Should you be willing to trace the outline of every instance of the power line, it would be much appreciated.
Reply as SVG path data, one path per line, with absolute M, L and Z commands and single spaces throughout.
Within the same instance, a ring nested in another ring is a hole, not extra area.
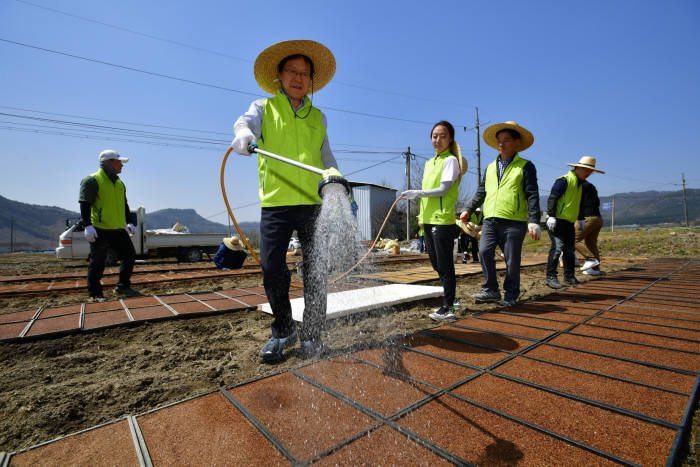
M 131 29 L 73 14 L 60 10 L 40 5 L 24 0 L 15 0 L 15 1 L 56 13 L 84 21 L 93 23 L 125 32 L 176 45 L 227 58 L 250 63 L 251 61 L 247 59 L 223 53 L 181 42 L 144 33 Z
M 145 33 L 132 29 L 77 15 L 53 8 L 40 5 L 24 0 L 15 0 L 15 1 L 59 14 L 111 28 L 132 34 L 156 40 L 175 45 L 207 53 L 248 63 L 253 63 L 253 61 L 245 58 L 235 56 L 210 49 L 197 46 L 183 42 L 165 38 Z M 340 81 L 335 79 L 335 83 L 348 87 L 365 90 L 377 93 L 391 95 L 429 102 L 434 102 L 447 105 L 454 105 L 454 102 L 448 102 L 392 91 L 387 91 Z
M 267 96 L 260 94 L 194 80 L 141 69 L 109 62 L 103 60 L 80 56 L 73 54 L 24 43 L 3 38 L 0 38 L 0 41 L 15 45 L 71 58 L 90 62 L 125 70 L 176 81 L 230 92 L 262 98 Z M 318 108 L 323 109 L 360 116 L 419 124 L 431 125 L 433 122 L 409 119 L 356 111 L 327 106 L 317 106 Z
M 127 66 L 112 63 L 97 59 L 85 57 L 32 45 L 10 40 L 1 37 L 0 40 L 7 43 L 37 50 L 45 52 L 104 65 L 135 72 L 163 78 L 196 85 L 213 88 L 226 91 L 257 97 L 265 97 L 264 95 L 235 89 L 226 87 L 197 81 L 149 71 Z
M 81 119 L 115 123 L 141 126 L 159 128 L 176 130 L 181 131 L 196 132 L 226 135 L 230 135 L 231 133 L 213 131 L 209 130 L 191 129 L 187 128 L 175 127 L 160 125 L 134 122 L 106 119 L 69 114 L 43 111 L 36 110 L 17 107 L 7 106 L 0 105 L 0 108 L 50 115 L 55 115 L 59 116 L 77 118 Z

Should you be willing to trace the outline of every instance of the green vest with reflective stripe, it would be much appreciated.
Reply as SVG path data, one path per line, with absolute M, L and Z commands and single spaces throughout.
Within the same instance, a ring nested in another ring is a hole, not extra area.
M 455 214 L 454 210 L 457 199 L 460 179 L 458 179 L 450 188 L 444 196 L 438 197 L 426 197 L 420 199 L 420 210 L 419 219 L 423 224 L 446 225 L 451 225 L 455 223 Z M 443 153 L 439 154 L 427 161 L 425 165 L 422 183 L 422 190 L 428 190 L 435 189 L 440 187 L 442 174 L 445 162 L 449 156 L 455 157 L 447 148 Z
M 280 89 L 275 97 L 266 99 L 263 108 L 262 134 L 258 143 L 260 148 L 269 152 L 322 169 L 324 169 L 321 156 L 321 148 L 326 134 L 321 111 L 313 107 L 307 95 L 304 99 L 304 105 L 296 111 L 298 116 L 307 116 L 303 118 L 296 117 L 288 98 Z M 259 154 L 258 159 L 259 181 L 259 196 L 263 207 L 322 204 L 317 189 L 322 176 Z
M 102 229 L 122 229 L 126 227 L 125 206 L 125 187 L 122 181 L 118 178 L 113 182 L 101 167 L 99 170 L 91 175 L 98 182 L 98 191 L 97 196 L 91 207 L 91 222 L 94 227 Z
M 573 169 L 560 178 L 565 178 L 567 184 L 567 188 L 564 194 L 558 199 L 556 210 L 556 218 L 563 219 L 573 223 L 577 220 L 579 212 L 582 193 L 582 186 Z
M 482 207 L 483 217 L 488 219 L 493 217 L 519 221 L 527 221 L 527 202 L 525 196 L 523 184 L 523 168 L 528 160 L 521 158 L 517 152 L 506 168 L 499 184 L 498 177 L 498 158 L 487 167 L 485 178 L 485 186 L 486 196 Z

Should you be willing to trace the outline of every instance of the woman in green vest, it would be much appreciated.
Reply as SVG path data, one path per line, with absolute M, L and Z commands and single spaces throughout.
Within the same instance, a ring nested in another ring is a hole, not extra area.
M 419 223 L 423 223 L 426 250 L 429 255 L 432 266 L 438 274 L 444 288 L 443 305 L 428 316 L 435 321 L 454 319 L 456 311 L 460 309 L 460 303 L 455 300 L 456 284 L 453 253 L 455 234 L 455 206 L 462 174 L 466 171 L 466 162 L 462 158 L 459 146 L 454 140 L 454 127 L 448 121 L 440 121 L 431 129 L 431 142 L 437 154 L 426 162 L 424 170 L 421 190 L 407 190 L 401 194 L 407 199 L 420 198 Z
M 601 171 L 595 168 L 595 159 L 584 155 L 578 163 L 568 165 L 575 168 L 555 180 L 548 200 L 547 211 L 548 216 L 547 227 L 551 242 L 547 267 L 546 283 L 550 288 L 558 289 L 562 287 L 557 276 L 557 268 L 560 255 L 562 256 L 564 265 L 564 282 L 570 285 L 576 285 L 580 283 L 575 276 L 575 223 L 578 222 L 581 230 L 585 229 L 585 222 L 580 208 L 582 192 L 582 182 L 588 178 L 593 171 Z
M 293 345 L 298 339 L 289 297 L 290 273 L 286 263 L 287 247 L 294 231 L 298 233 L 304 259 L 303 270 L 305 308 L 303 318 L 300 355 L 307 358 L 318 354 L 322 351 L 321 326 L 325 318 L 327 289 L 326 274 L 311 278 L 311 271 L 315 270 L 313 241 L 316 219 L 320 211 L 321 199 L 316 189 L 322 178 L 340 174 L 328 141 L 325 115 L 313 105 L 308 95 L 323 88 L 331 79 L 335 71 L 335 60 L 331 51 L 318 42 L 307 40 L 294 40 L 277 43 L 267 48 L 257 57 L 254 67 L 255 78 L 262 89 L 274 96 L 253 101 L 247 112 L 235 121 L 234 128 L 235 138 L 230 146 L 239 154 L 250 157 L 248 146 L 255 142 L 260 148 L 324 170 L 322 176 L 258 154 L 259 197 L 262 205 L 260 227 L 261 239 L 260 256 L 263 274 L 263 283 L 274 317 L 271 327 L 272 336 L 259 353 L 266 362 L 280 361 L 284 349 Z

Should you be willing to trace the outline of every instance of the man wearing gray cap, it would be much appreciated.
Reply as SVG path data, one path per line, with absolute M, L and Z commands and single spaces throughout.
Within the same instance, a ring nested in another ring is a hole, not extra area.
M 125 193 L 125 187 L 119 176 L 123 166 L 129 159 L 112 150 L 103 150 L 99 157 L 100 167 L 98 171 L 84 178 L 80 186 L 79 200 L 82 222 L 86 239 L 90 242 L 90 256 L 87 280 L 88 292 L 91 300 L 100 302 L 105 301 L 102 289 L 101 279 L 104 273 L 105 261 L 108 249 L 114 250 L 121 262 L 118 282 L 114 291 L 116 295 L 124 297 L 140 295 L 132 289 L 130 279 L 135 261 L 135 250 L 129 236 L 136 232 L 136 215 L 130 212 Z

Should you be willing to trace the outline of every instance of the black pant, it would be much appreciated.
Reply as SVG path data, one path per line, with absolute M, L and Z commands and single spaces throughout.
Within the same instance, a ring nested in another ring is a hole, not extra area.
M 564 266 L 564 278 L 569 279 L 574 278 L 575 260 L 575 227 L 573 223 L 562 219 L 557 218 L 557 222 L 554 231 L 548 230 L 551 242 L 551 246 L 549 252 L 547 268 L 547 277 L 557 277 L 557 268 L 560 255 L 562 255 Z
M 522 245 L 527 231 L 527 222 L 517 221 L 492 217 L 484 220 L 481 235 L 479 252 L 481 256 L 481 265 L 485 280 L 483 288 L 500 294 L 497 278 L 495 259 L 495 249 L 499 245 L 505 256 L 506 264 L 506 274 L 503 286 L 505 298 L 515 300 L 520 296 L 520 272 Z
M 101 282 L 105 266 L 105 261 L 108 249 L 111 249 L 115 251 L 120 261 L 119 280 L 116 287 L 123 288 L 129 288 L 131 285 L 130 279 L 134 267 L 136 254 L 131 240 L 125 229 L 107 230 L 95 228 L 98 236 L 94 242 L 90 244 L 90 261 L 88 267 L 87 285 L 90 296 L 103 296 L 103 290 Z
M 456 287 L 456 281 L 454 265 L 453 253 L 455 234 L 455 225 L 436 225 L 424 224 L 425 246 L 433 268 L 438 274 L 444 289 L 443 305 L 451 307 L 455 301 Z
M 467 249 L 469 249 L 469 244 L 470 246 L 472 258 L 473 261 L 479 261 L 478 248 L 479 250 L 479 242 L 477 238 L 469 236 L 467 236 L 467 242 L 468 246 Z
M 289 293 L 291 275 L 286 262 L 286 256 L 288 245 L 294 230 L 298 233 L 303 255 L 302 270 L 304 285 L 304 299 L 305 305 L 301 335 L 302 340 L 308 340 L 320 337 L 322 325 L 325 319 L 327 295 L 327 274 L 313 273 L 319 270 L 315 262 L 318 256 L 314 251 L 314 236 L 316 219 L 320 211 L 320 205 L 300 205 L 262 208 L 260 225 L 261 239 L 260 256 L 263 274 L 263 285 L 273 313 L 274 319 L 271 325 L 272 336 L 278 338 L 288 337 L 295 329 Z

